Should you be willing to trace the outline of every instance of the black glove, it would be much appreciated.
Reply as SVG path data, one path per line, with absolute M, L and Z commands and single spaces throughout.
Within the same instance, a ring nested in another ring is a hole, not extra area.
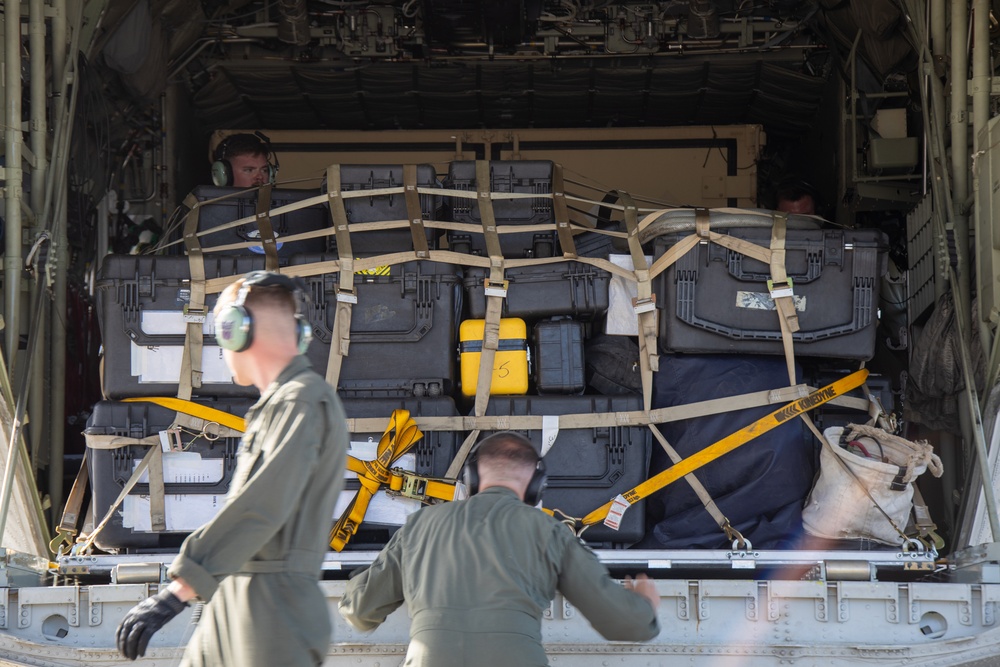
M 144 655 L 149 642 L 153 635 L 188 606 L 168 590 L 164 589 L 133 607 L 118 626 L 116 633 L 117 648 L 126 659 L 133 660 Z

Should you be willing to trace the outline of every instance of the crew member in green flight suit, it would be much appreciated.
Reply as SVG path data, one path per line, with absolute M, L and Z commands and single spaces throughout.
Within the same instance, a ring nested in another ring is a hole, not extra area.
M 183 667 L 216 666 L 264 667 L 283 666 L 318 667 L 326 657 L 331 639 L 331 625 L 325 597 L 318 584 L 336 500 L 341 489 L 349 437 L 344 411 L 334 390 L 313 370 L 303 353 L 310 337 L 308 323 L 299 315 L 300 283 L 285 275 L 256 271 L 233 283 L 220 296 L 214 311 L 217 339 L 236 383 L 257 386 L 262 396 L 246 415 L 246 429 L 226 502 L 218 514 L 186 539 L 168 571 L 172 583 L 131 610 L 118 628 L 117 645 L 124 656 L 133 660 L 144 654 L 152 635 L 196 598 L 208 602 L 181 662 Z
M 527 667 L 548 665 L 541 638 L 541 616 L 558 590 L 607 640 L 648 641 L 660 632 L 656 611 L 660 600 L 654 582 L 641 574 L 619 586 L 596 557 L 565 525 L 534 507 L 545 487 L 544 465 L 530 441 L 513 432 L 501 432 L 482 440 L 473 451 L 465 474 L 472 496 L 467 499 L 423 508 L 408 518 L 369 567 L 353 574 L 338 608 L 341 615 L 356 628 L 366 631 L 376 628 L 405 601 L 411 617 L 410 641 L 404 665 L 408 667 Z

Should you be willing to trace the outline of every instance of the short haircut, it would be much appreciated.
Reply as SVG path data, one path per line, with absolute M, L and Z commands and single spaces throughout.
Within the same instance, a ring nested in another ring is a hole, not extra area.
M 525 437 L 515 432 L 509 431 L 503 431 L 491 435 L 481 441 L 476 447 L 475 454 L 481 470 L 484 465 L 490 469 L 502 472 L 512 468 L 534 468 L 539 460 L 539 456 L 533 444 Z
M 249 155 L 253 156 L 260 155 L 267 157 L 270 151 L 268 146 L 264 141 L 254 134 L 242 133 L 231 135 L 225 138 L 216 146 L 215 153 L 215 160 L 229 159 L 243 155 Z
M 242 305 L 254 316 L 257 310 L 271 310 L 286 313 L 292 318 L 298 311 L 298 304 L 295 294 L 280 285 L 269 285 L 265 286 L 253 285 L 249 289 Z M 220 296 L 215 309 L 217 314 L 219 304 L 230 304 L 235 303 L 246 279 L 240 278 L 225 289 Z

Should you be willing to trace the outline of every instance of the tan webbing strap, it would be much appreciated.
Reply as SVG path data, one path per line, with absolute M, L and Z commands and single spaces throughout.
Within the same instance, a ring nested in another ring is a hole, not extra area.
M 65 504 L 61 519 L 56 528 L 56 534 L 49 544 L 50 551 L 57 556 L 61 556 L 63 547 L 72 545 L 75 537 L 78 533 L 77 525 L 80 517 L 89 480 L 87 459 L 85 455 Z
M 161 532 L 166 530 L 165 515 L 165 487 L 163 473 L 162 448 L 157 446 L 152 448 L 148 466 L 149 493 L 151 526 L 151 532 Z
M 429 259 L 429 250 L 420 202 L 420 196 L 417 190 L 417 164 L 405 164 L 403 170 L 404 196 L 415 255 L 417 259 Z
M 704 486 L 692 472 L 685 475 L 684 479 L 689 485 L 717 524 L 726 535 L 728 540 L 737 540 L 740 545 L 746 545 L 745 538 L 731 524 L 729 520 L 722 512 Z M 673 448 L 655 425 L 650 423 L 649 427 L 653 434 L 667 454 L 673 464 L 679 463 L 683 457 Z
M 483 342 L 477 381 L 474 414 L 483 416 L 487 407 L 492 382 L 495 356 L 499 343 L 499 330 L 503 300 L 506 296 L 507 284 L 504 278 L 504 264 L 491 195 L 490 163 L 486 160 L 479 160 L 476 164 L 476 174 L 479 208 L 485 242 L 490 261 L 490 273 L 488 281 L 484 286 L 486 297 L 486 307 Z
M 561 164 L 553 163 L 552 186 L 553 212 L 561 250 L 564 257 L 577 257 L 577 252 L 570 224 L 569 211 L 564 189 L 564 183 L 563 168 Z
M 559 416 L 565 428 L 604 428 L 620 426 L 640 426 L 678 421 L 702 416 L 715 415 L 748 408 L 782 404 L 807 396 L 811 392 L 805 384 L 795 386 L 719 398 L 688 404 L 654 409 L 603 413 L 564 414 Z M 422 431 L 517 430 L 541 430 L 544 425 L 544 417 L 540 415 L 503 415 L 481 416 L 468 415 L 464 416 L 419 416 L 413 417 Z M 353 433 L 373 432 L 383 427 L 384 422 L 377 418 L 348 418 L 349 430 Z M 449 472 L 445 477 L 450 477 L 454 474 Z
M 651 406 L 653 375 L 658 369 L 657 341 L 658 325 L 655 296 L 652 292 L 650 271 L 638 237 L 638 209 L 631 195 L 623 191 L 618 191 L 618 195 L 624 206 L 624 217 L 629 248 L 633 263 L 637 288 L 637 296 L 633 302 L 633 309 L 636 314 L 639 334 L 638 339 L 640 350 L 640 371 L 643 388 L 644 409 L 649 410 Z
M 708 239 L 711 237 L 710 230 L 710 214 L 709 209 L 698 207 L 695 210 L 695 226 L 696 234 L 699 238 Z
M 913 491 L 913 510 L 912 514 L 914 526 L 920 539 L 933 545 L 939 552 L 945 547 L 945 541 L 936 531 L 937 527 L 930 515 L 929 509 L 915 481 L 911 484 Z
M 327 176 L 328 203 L 335 231 L 340 266 L 336 308 L 330 350 L 326 372 L 326 381 L 330 386 L 337 388 L 343 360 L 349 353 L 350 332 L 352 312 L 352 305 L 357 304 L 357 295 L 354 285 L 354 260 L 345 205 L 342 195 L 340 166 L 335 164 L 328 167 Z
M 204 254 L 197 234 L 200 212 L 198 199 L 193 195 L 188 195 L 184 204 L 191 209 L 186 217 L 183 235 L 189 262 L 190 280 L 189 301 L 184 310 L 185 328 L 185 338 L 178 384 L 177 397 L 190 400 L 194 389 L 202 386 L 202 365 L 204 338 L 204 324 L 207 318 L 205 279 Z
M 272 186 L 269 182 L 258 189 L 256 207 L 256 223 L 259 234 L 259 238 L 265 254 L 265 269 L 269 271 L 276 271 L 280 268 L 277 252 L 277 243 L 270 217 L 271 197 Z
M 770 252 L 770 263 L 771 279 L 768 284 L 769 291 L 779 318 L 779 322 L 790 382 L 795 382 L 793 333 L 799 330 L 799 324 L 795 306 L 792 281 L 788 278 L 785 266 L 785 246 L 787 223 L 787 214 L 775 211 L 773 218 Z
M 361 485 L 354 498 L 334 525 L 330 534 L 330 547 L 337 551 L 341 551 L 360 526 L 373 496 L 381 487 L 389 484 L 392 476 L 390 470 L 392 463 L 412 448 L 414 444 L 422 438 L 422 434 L 411 417 L 409 411 L 400 409 L 393 411 L 377 446 L 376 459 L 369 461 L 364 461 L 358 473 L 358 478 Z
M 86 436 L 87 446 L 91 447 L 91 439 L 114 439 L 127 442 L 117 446 L 138 445 L 148 446 L 149 450 L 137 466 L 130 477 L 126 482 L 117 498 L 109 507 L 105 515 L 88 536 L 81 535 L 78 539 L 78 546 L 73 549 L 79 553 L 88 553 L 92 546 L 97 536 L 110 520 L 119 506 L 147 469 L 151 460 L 160 449 L 160 441 L 158 435 L 138 440 L 113 436 Z
M 786 422 L 861 385 L 869 373 L 862 369 L 766 415 L 657 474 L 587 515 L 581 520 L 584 526 L 592 525 L 605 520 L 614 504 L 625 503 L 621 511 L 680 478 Z

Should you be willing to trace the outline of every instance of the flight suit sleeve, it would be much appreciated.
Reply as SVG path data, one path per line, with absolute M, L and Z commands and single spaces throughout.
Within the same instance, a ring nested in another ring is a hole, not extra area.
M 318 458 L 319 448 L 325 426 L 322 411 L 307 401 L 281 400 L 267 415 L 269 422 L 259 436 L 261 440 L 258 465 L 239 491 L 230 498 L 214 518 L 189 536 L 168 571 L 170 577 L 182 579 L 195 590 L 199 598 L 208 601 L 214 594 L 220 581 L 229 574 L 236 572 L 269 541 L 286 522 L 296 507 Z
M 558 543 L 563 547 L 558 587 L 568 601 L 579 610 L 605 639 L 621 641 L 649 641 L 661 632 L 657 615 L 650 602 L 638 594 L 626 589 L 611 577 L 606 568 L 589 549 L 560 525 L 556 530 L 567 534 L 558 533 Z
M 397 531 L 369 567 L 353 576 L 349 581 L 344 594 L 338 606 L 339 611 L 343 618 L 356 628 L 363 631 L 375 630 L 391 612 L 398 608 L 404 602 L 401 562 L 401 530 Z

